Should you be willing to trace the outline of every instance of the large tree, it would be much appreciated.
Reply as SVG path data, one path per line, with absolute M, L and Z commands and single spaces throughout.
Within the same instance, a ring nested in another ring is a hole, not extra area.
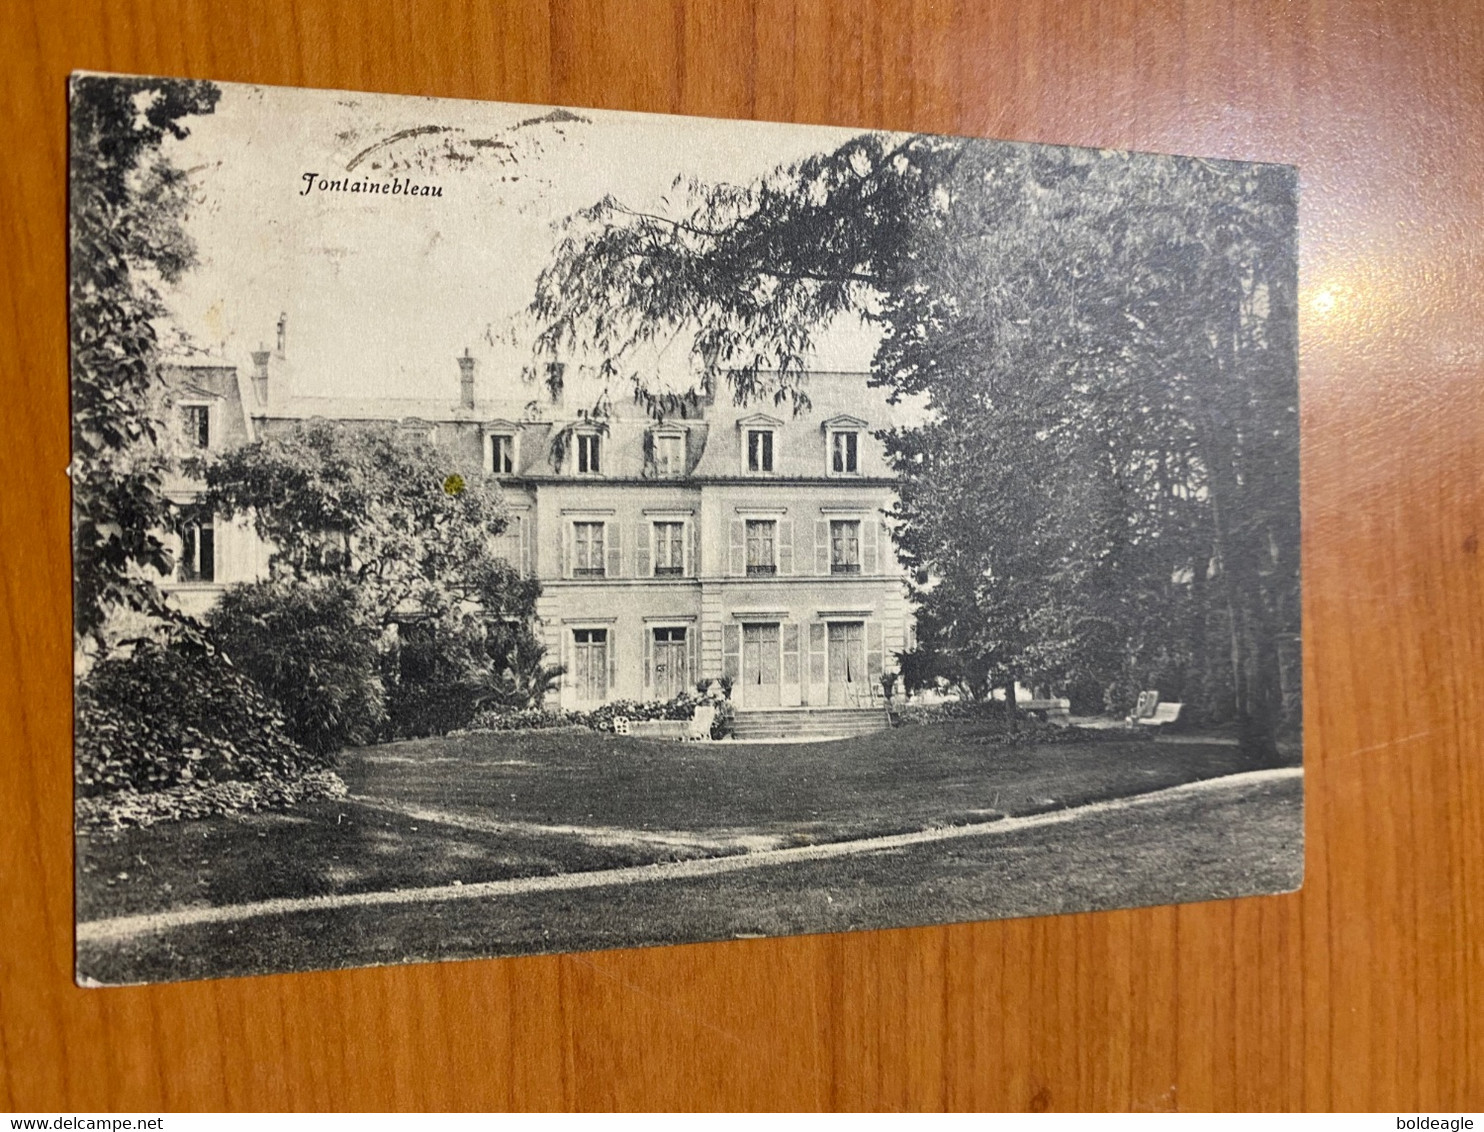
M 173 565 L 161 535 L 170 527 L 169 505 L 162 490 L 168 460 L 161 444 L 160 402 L 165 388 L 160 377 L 156 325 L 165 313 L 158 286 L 178 279 L 194 263 L 195 250 L 182 225 L 188 203 L 186 175 L 160 154 L 165 137 L 185 138 L 184 119 L 213 112 L 220 92 L 213 84 L 198 81 L 82 75 L 72 79 L 70 105 L 70 311 L 73 444 L 74 629 L 80 645 L 101 639 L 112 615 L 129 610 L 157 617 L 172 617 L 154 583 Z
M 301 578 L 331 577 L 353 581 L 363 606 L 379 624 L 443 615 L 458 608 L 476 606 L 489 618 L 526 617 L 533 607 L 537 586 L 494 552 L 493 541 L 507 526 L 508 513 L 496 483 L 476 470 L 458 467 L 437 445 L 391 426 L 315 420 L 277 431 L 223 453 L 203 468 L 206 486 L 199 505 L 207 513 L 248 516 L 258 533 L 272 545 L 276 570 Z
M 273 580 L 230 590 L 210 624 L 225 650 L 289 708 L 301 741 L 317 750 L 372 738 L 386 717 L 398 733 L 431 733 L 462 725 L 486 697 L 505 687 L 506 671 L 522 658 L 493 655 L 489 647 L 532 619 L 539 585 L 497 554 L 494 540 L 507 527 L 508 513 L 496 483 L 475 469 L 459 468 L 438 446 L 393 427 L 317 420 L 272 433 L 222 454 L 202 468 L 207 487 L 198 504 L 203 514 L 246 517 L 273 548 Z
M 872 378 L 893 396 L 924 395 L 930 408 L 926 425 L 885 436 L 902 481 L 898 539 L 905 558 L 936 578 L 918 594 L 924 619 L 985 680 L 1095 681 L 1117 699 L 1153 681 L 1211 717 L 1234 717 L 1254 757 L 1272 757 L 1281 726 L 1296 722 L 1298 599 L 1295 198 L 1289 169 L 922 137 L 866 135 L 744 186 L 692 185 L 682 205 L 661 213 L 636 210 L 608 198 L 575 217 L 537 288 L 538 348 L 553 360 L 586 354 L 645 398 L 644 345 L 662 337 L 690 335 L 699 363 L 726 373 L 738 398 L 808 399 L 804 359 L 817 332 L 847 312 L 875 321 L 882 333 Z

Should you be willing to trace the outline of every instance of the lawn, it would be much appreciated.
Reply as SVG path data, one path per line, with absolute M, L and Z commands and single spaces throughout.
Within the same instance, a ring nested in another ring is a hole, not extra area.
M 619 947 L 996 918 L 1230 897 L 1292 889 L 1302 880 L 1302 786 L 1297 778 L 1254 784 L 1216 784 L 1199 795 L 1153 800 L 1116 813 L 1095 813 L 1074 822 L 840 859 L 753 870 L 710 878 L 432 904 L 303 911 L 241 923 L 202 925 L 80 949 L 79 969 L 102 982 L 172 979 L 397 962 Z
M 469 735 L 390 744 L 347 752 L 340 768 L 352 797 L 304 804 L 291 811 L 173 823 L 110 835 L 83 835 L 78 842 L 78 920 L 273 898 L 397 889 L 592 870 L 993 820 L 1134 794 L 1247 769 L 1236 747 L 1209 743 L 1156 743 L 1142 736 L 1073 744 L 1001 745 L 992 730 L 961 723 L 901 728 L 843 741 L 802 744 L 684 744 L 572 731 Z

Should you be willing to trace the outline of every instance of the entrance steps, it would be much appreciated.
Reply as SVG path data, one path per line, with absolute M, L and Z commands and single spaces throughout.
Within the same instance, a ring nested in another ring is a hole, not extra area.
M 885 729 L 887 722 L 884 709 L 878 708 L 829 707 L 792 708 L 736 711 L 733 727 L 733 736 L 738 739 L 833 737 L 859 735 Z

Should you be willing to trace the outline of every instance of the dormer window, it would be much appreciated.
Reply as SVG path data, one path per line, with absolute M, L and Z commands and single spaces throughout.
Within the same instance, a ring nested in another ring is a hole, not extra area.
M 685 472 L 685 434 L 678 430 L 657 430 L 652 433 L 653 464 L 655 475 L 662 478 L 670 478 L 682 476 Z
M 828 474 L 832 476 L 855 476 L 860 474 L 861 438 L 868 422 L 846 415 L 842 415 L 823 422 L 822 426 L 826 436 L 826 465 Z
M 759 476 L 775 474 L 777 467 L 777 433 L 784 423 L 780 420 L 760 413 L 741 418 L 737 423 L 740 434 L 740 468 L 743 474 Z
M 836 474 L 856 474 L 858 470 L 858 433 L 854 431 L 842 431 L 833 432 L 831 439 L 831 449 L 832 453 L 831 470 Z
M 770 429 L 748 429 L 747 434 L 747 465 L 749 473 L 772 473 L 774 469 L 774 432 Z
M 601 437 L 595 433 L 579 434 L 576 438 L 576 470 L 578 475 L 601 475 L 601 451 L 600 447 Z
M 492 433 L 487 435 L 487 471 L 496 475 L 506 475 L 513 474 L 515 470 L 515 436 L 507 433 Z
M 186 443 L 193 448 L 209 450 L 212 442 L 210 405 L 203 403 L 187 403 L 179 406 L 180 410 L 182 430 Z
M 517 475 L 520 464 L 519 443 L 521 424 L 506 420 L 490 420 L 481 425 L 484 445 L 483 464 L 486 473 L 497 476 Z

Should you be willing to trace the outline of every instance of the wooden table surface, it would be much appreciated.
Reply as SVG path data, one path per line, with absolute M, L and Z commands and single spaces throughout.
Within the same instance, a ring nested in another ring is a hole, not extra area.
M 1479 556 L 1484 446 L 1484 8 L 1477 0 L 1186 0 L 989 0 L 985 2 L 401 3 L 8 0 L 0 25 L 0 239 L 0 533 L 0 1108 L 53 1111 L 212 1108 L 1321 1108 L 1443 1111 L 1484 1107 L 1484 573 Z M 1308 882 L 1298 896 L 937 928 L 88 991 L 71 983 L 70 660 L 64 220 L 65 76 L 73 68 L 944 132 L 1297 163 L 1302 172 L 1303 397 Z

